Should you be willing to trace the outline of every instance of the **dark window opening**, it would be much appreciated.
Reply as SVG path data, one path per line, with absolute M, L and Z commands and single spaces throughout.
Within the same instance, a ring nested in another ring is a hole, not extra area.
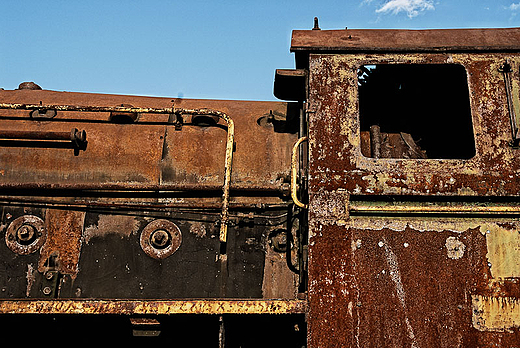
M 469 94 L 465 68 L 460 65 L 451 65 L 387 64 L 362 66 L 358 71 L 359 104 L 362 154 L 367 157 L 380 158 L 419 158 L 442 159 L 469 159 L 475 155 L 475 145 L 472 125 Z

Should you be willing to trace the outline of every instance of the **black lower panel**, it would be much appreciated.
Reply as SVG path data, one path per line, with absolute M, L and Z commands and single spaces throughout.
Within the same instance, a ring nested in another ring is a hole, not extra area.
M 81 315 L 63 315 L 59 316 L 41 315 L 0 315 L 0 332 L 16 339 L 23 339 L 24 343 L 60 342 L 64 344 L 73 344 L 93 342 L 100 344 L 107 342 L 127 343 L 131 342 L 152 343 L 168 343 L 168 346 L 181 347 L 224 347 L 228 348 L 267 347 L 301 348 L 306 346 L 306 327 L 303 315 L 192 315 L 158 316 L 153 318 L 160 323 L 154 327 L 160 333 L 156 337 L 134 336 L 134 329 L 128 316 Z

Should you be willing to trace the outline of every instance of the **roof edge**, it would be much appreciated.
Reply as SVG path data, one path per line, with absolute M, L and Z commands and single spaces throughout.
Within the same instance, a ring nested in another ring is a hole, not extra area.
M 433 29 L 419 30 L 397 29 L 355 29 L 333 30 L 294 30 L 292 34 L 291 47 L 291 52 L 308 51 L 381 52 L 393 51 L 398 52 L 431 52 L 466 51 L 520 51 L 520 28 L 497 28 L 475 29 Z

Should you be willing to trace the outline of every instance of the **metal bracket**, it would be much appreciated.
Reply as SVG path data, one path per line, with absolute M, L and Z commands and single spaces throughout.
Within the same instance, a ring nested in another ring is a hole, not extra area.
M 520 134 L 516 118 L 516 115 L 513 101 L 511 80 L 512 66 L 507 59 L 498 70 L 500 72 L 503 74 L 504 78 L 506 93 L 508 108 L 510 119 L 511 129 L 512 133 L 512 137 L 511 146 L 517 148 L 520 144 Z
M 43 272 L 43 276 L 41 286 L 41 291 L 45 297 L 54 298 L 58 297 L 60 279 L 60 275 L 57 269 L 58 255 L 53 253 L 48 258 L 45 263 L 45 271 Z
M 159 336 L 161 332 L 160 329 L 160 323 L 158 320 L 151 318 L 129 318 L 132 326 L 133 337 L 155 337 Z

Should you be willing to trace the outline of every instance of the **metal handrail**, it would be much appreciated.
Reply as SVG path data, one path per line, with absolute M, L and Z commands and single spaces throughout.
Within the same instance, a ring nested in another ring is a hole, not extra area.
M 95 112 L 117 112 L 140 113 L 172 114 L 179 115 L 211 115 L 223 119 L 227 124 L 227 137 L 225 161 L 225 174 L 224 183 L 222 188 L 223 192 L 223 199 L 221 217 L 221 222 L 219 238 L 221 242 L 226 242 L 227 238 L 228 210 L 229 206 L 230 188 L 234 147 L 234 123 L 230 116 L 220 111 L 204 108 L 197 109 L 171 108 L 141 108 L 118 106 L 114 107 L 92 106 L 53 105 L 23 104 L 18 104 L 0 103 L 0 109 L 25 110 L 47 110 L 52 109 L 58 111 Z
M 304 209 L 308 209 L 308 205 L 301 202 L 297 195 L 297 182 L 298 174 L 297 176 L 298 154 L 298 149 L 301 143 L 308 140 L 307 136 L 302 138 L 298 139 L 296 143 L 294 144 L 292 152 L 291 165 L 291 196 L 294 203 L 298 206 Z

